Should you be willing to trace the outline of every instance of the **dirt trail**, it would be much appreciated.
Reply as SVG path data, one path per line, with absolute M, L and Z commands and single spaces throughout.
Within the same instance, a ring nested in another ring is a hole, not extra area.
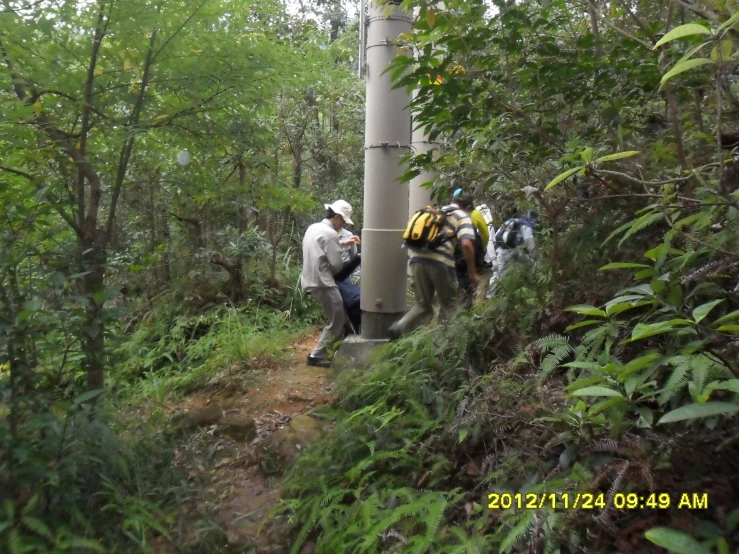
M 257 372 L 249 382 L 246 391 L 236 392 L 226 383 L 214 391 L 192 394 L 177 407 L 177 412 L 186 413 L 188 417 L 200 418 L 199 430 L 189 438 L 194 448 L 184 448 L 178 452 L 176 463 L 188 468 L 189 478 L 198 482 L 204 489 L 203 498 L 198 499 L 197 511 L 208 515 L 226 532 L 229 544 L 244 552 L 264 553 L 280 551 L 263 532 L 258 535 L 258 529 L 269 509 L 273 507 L 279 495 L 280 478 L 272 472 L 263 459 L 262 448 L 274 433 L 290 425 L 290 421 L 313 421 L 305 416 L 295 418 L 322 404 L 328 404 L 333 400 L 331 370 L 306 366 L 305 359 L 318 338 L 317 333 L 313 333 L 291 346 L 287 360 L 278 367 Z M 222 432 L 225 422 L 235 422 L 236 428 L 226 433 Z

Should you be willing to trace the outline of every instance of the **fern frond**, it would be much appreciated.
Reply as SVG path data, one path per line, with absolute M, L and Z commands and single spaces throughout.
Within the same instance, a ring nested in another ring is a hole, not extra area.
M 541 363 L 539 369 L 542 377 L 546 377 L 549 373 L 555 369 L 568 357 L 573 353 L 573 349 L 567 344 L 555 346 L 552 350 Z
M 580 462 L 575 463 L 570 471 L 569 478 L 575 482 L 586 483 L 591 482 L 593 478 L 593 474 L 583 465 Z
M 499 552 L 502 554 L 506 554 L 512 551 L 513 549 L 520 541 L 534 524 L 534 517 L 535 511 L 531 510 L 526 510 L 522 512 L 520 520 L 506 536 L 501 543 L 499 547 Z
M 565 345 L 569 345 L 569 337 L 557 334 L 552 334 L 545 337 L 540 338 L 534 341 L 531 345 L 537 347 L 541 350 L 545 352 L 550 351 L 551 349 Z
M 321 497 L 317 496 L 309 503 L 310 509 L 309 514 L 294 542 L 291 550 L 291 554 L 297 554 L 301 546 L 302 546 L 311 530 L 314 528 L 318 520 Z
M 428 508 L 428 515 L 423 519 L 427 529 L 426 536 L 430 544 L 437 531 L 442 519 L 444 513 L 447 507 L 447 502 L 444 498 L 440 498 L 437 502 L 432 503 Z
M 619 247 L 629 238 L 638 232 L 663 219 L 665 215 L 660 211 L 657 211 L 645 214 L 636 220 L 631 223 L 633 223 L 626 233 L 624 235 L 618 245 Z

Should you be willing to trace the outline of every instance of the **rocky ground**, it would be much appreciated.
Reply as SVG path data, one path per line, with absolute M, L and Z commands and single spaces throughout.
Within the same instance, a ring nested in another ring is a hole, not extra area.
M 234 552 L 261 554 L 281 552 L 276 540 L 260 529 L 266 514 L 279 497 L 281 476 L 286 466 L 309 444 L 320 439 L 328 431 L 327 423 L 320 418 L 320 407 L 332 401 L 333 370 L 306 366 L 305 359 L 318 337 L 311 334 L 292 346 L 289 358 L 284 365 L 252 374 L 244 391 L 243 381 L 237 386 L 227 380 L 222 380 L 217 387 L 190 396 L 173 409 L 175 418 L 186 431 L 185 440 L 176 454 L 176 463 L 187 469 L 189 479 L 197 483 L 202 493 L 198 498 L 189 499 L 187 510 L 183 510 L 183 526 L 195 510 L 225 533 Z M 186 532 L 202 532 L 194 529 Z

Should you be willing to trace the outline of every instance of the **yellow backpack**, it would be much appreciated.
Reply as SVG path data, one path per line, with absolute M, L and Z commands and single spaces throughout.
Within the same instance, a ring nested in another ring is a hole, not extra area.
M 447 213 L 441 209 L 433 206 L 428 206 L 416 212 L 411 218 L 403 237 L 406 246 L 412 249 L 422 249 L 433 250 L 448 241 L 450 237 L 444 229 L 447 217 Z

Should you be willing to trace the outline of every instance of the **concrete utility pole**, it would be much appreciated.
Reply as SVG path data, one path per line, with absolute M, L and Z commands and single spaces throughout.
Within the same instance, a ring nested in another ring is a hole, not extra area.
M 433 171 L 425 171 L 410 181 L 409 194 L 409 217 L 422 208 L 431 204 L 431 198 L 432 188 L 420 187 L 424 183 L 435 181 L 437 173 Z M 436 160 L 438 156 L 438 143 L 430 141 L 428 135 L 424 132 L 423 128 L 416 128 L 418 124 L 414 117 L 412 136 L 412 147 L 414 155 L 424 154 L 432 150 L 437 150 L 433 155 Z M 435 7 L 437 11 L 444 11 L 444 6 L 443 2 L 438 2 Z M 413 90 L 413 100 L 415 101 L 419 92 L 419 85 Z
M 410 149 L 410 113 L 408 109 L 409 97 L 402 88 L 393 89 L 389 73 L 383 73 L 397 53 L 395 42 L 401 34 L 412 30 L 412 16 L 399 8 L 399 1 L 385 3 L 381 6 L 370 0 L 368 22 L 366 56 L 367 65 L 364 200 L 364 227 L 362 233 L 362 276 L 361 283 L 362 339 L 385 339 L 390 325 L 405 313 L 407 306 L 406 292 L 407 286 L 407 251 L 402 248 L 402 235 L 408 222 L 408 185 L 397 181 L 403 170 L 398 159 Z
M 425 171 L 410 180 L 409 195 L 409 217 L 420 209 L 432 203 L 431 194 L 433 189 L 420 186 L 424 183 L 435 181 L 437 175 L 435 171 Z M 416 128 L 417 124 L 415 119 L 413 123 L 412 140 L 412 147 L 414 155 L 424 154 L 432 150 L 438 150 L 438 143 L 432 142 L 422 128 Z M 413 94 L 414 101 L 418 94 L 418 88 L 415 88 Z M 436 152 L 432 155 L 436 158 Z

